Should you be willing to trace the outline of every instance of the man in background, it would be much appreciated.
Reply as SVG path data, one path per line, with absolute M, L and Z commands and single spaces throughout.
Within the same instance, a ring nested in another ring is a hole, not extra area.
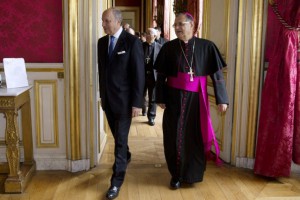
M 130 25 L 128 23 L 124 23 L 123 25 L 123 29 L 126 30 L 130 28 Z
M 156 29 L 158 33 L 156 38 L 155 41 L 162 45 L 164 45 L 168 40 L 161 36 L 162 32 L 160 27 L 155 27 L 155 29 Z
M 155 125 L 155 121 L 154 120 L 156 116 L 156 106 L 157 108 L 155 101 L 155 83 L 157 75 L 155 70 L 153 68 L 154 63 L 160 50 L 162 46 L 158 43 L 154 41 L 157 35 L 158 34 L 156 29 L 152 28 L 148 28 L 147 32 L 146 33 L 146 42 L 143 43 L 144 56 L 145 70 L 145 79 L 144 100 L 144 106 L 142 110 L 144 116 L 145 114 L 146 116 L 146 108 L 148 105 L 147 118 L 148 116 L 148 123 L 151 127 Z M 147 106 L 147 102 L 146 98 L 148 92 L 148 104 Z
M 140 36 L 140 38 L 142 42 L 146 42 L 146 32 L 142 32 Z
M 130 28 L 124 30 L 126 31 L 132 35 L 135 35 L 135 33 L 134 29 Z

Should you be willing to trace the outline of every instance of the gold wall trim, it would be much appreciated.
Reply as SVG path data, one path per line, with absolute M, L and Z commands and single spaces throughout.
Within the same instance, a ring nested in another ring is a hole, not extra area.
M 79 88 L 80 90 L 79 83 L 80 83 L 79 76 L 80 69 L 79 68 L 79 51 L 78 44 L 80 40 L 78 30 L 78 25 L 79 21 L 78 16 L 79 12 L 78 11 L 79 7 L 78 6 L 78 0 L 69 0 L 68 2 L 69 14 L 68 12 L 69 42 L 69 85 L 69 90 L 70 111 L 69 109 L 70 115 L 70 129 L 71 151 L 71 160 L 77 160 L 81 159 L 81 153 L 80 130 L 80 93 Z
M 203 12 L 202 29 L 202 38 L 208 38 L 209 36 L 210 29 L 209 26 L 209 18 L 211 11 L 210 13 L 211 9 L 211 1 L 209 0 L 204 0 L 203 3 L 203 8 L 204 12 Z
M 97 108 L 97 114 L 98 120 L 97 125 L 98 133 L 97 131 L 98 143 L 98 152 L 96 153 L 100 154 L 101 152 L 101 127 L 99 121 L 104 119 L 101 119 L 100 114 L 101 107 L 101 103 L 102 102 L 98 101 Z
M 68 76 L 69 70 L 68 71 L 69 66 L 68 53 L 68 23 L 68 1 L 70 0 L 64 0 L 62 1 L 63 7 L 62 5 L 63 15 L 62 13 L 63 19 L 63 44 L 63 65 L 65 70 L 64 73 L 64 77 Z M 70 149 L 69 151 L 70 144 L 69 137 L 68 133 L 69 129 L 68 111 L 69 107 L 68 106 L 68 99 L 67 95 L 68 91 L 68 81 L 65 77 L 64 81 L 64 91 L 65 95 L 64 100 L 64 108 L 65 116 L 64 121 L 65 125 L 64 127 L 65 135 L 64 135 L 66 142 L 66 148 L 65 146 L 66 152 L 66 157 L 69 158 L 70 158 Z M 66 67 L 67 65 L 67 69 Z
M 0 147 L 4 146 L 5 148 L 6 146 L 6 141 L 0 141 Z M 22 146 L 23 146 L 23 141 L 19 141 L 19 145 Z
M 64 68 L 27 68 L 26 71 L 29 72 L 64 72 Z
M 247 158 L 254 158 L 255 152 L 255 147 L 256 141 L 255 143 L 257 125 L 258 113 L 259 88 L 260 82 L 261 63 L 262 47 L 263 17 L 264 5 L 264 1 L 259 0 L 255 0 L 253 4 L 254 10 L 252 21 L 252 38 L 253 38 L 251 46 L 251 51 L 250 64 L 251 68 L 249 88 L 249 104 L 248 121 L 248 125 L 247 130 L 248 128 L 247 149 Z
M 238 117 L 240 117 L 241 110 L 239 102 L 240 87 L 242 87 L 241 83 L 239 78 L 235 78 L 235 83 L 234 102 L 237 102 L 232 106 L 234 106 L 233 111 L 233 116 L 232 141 L 235 141 L 235 143 L 232 143 L 231 160 L 232 160 L 231 164 L 236 162 L 236 156 L 237 152 L 240 148 L 241 147 L 236 148 L 237 143 L 239 143 L 237 140 L 240 129 L 237 128 L 241 127 L 237 124 L 238 122 Z M 239 32 L 237 39 L 238 40 L 237 45 L 237 53 L 236 66 L 235 77 L 239 77 L 243 69 L 240 67 L 238 67 L 242 65 L 241 50 L 242 52 L 242 42 L 244 37 L 245 36 L 240 33 L 242 33 L 243 25 L 243 16 L 244 14 L 243 9 L 244 5 L 244 1 L 239 2 L 238 19 L 238 34 Z
M 35 101 L 35 109 L 36 127 L 37 147 L 40 148 L 44 148 L 55 147 L 55 148 L 59 146 L 58 125 L 58 120 L 57 122 L 58 117 L 57 88 L 57 81 L 55 80 L 36 80 L 34 81 Z M 46 126 L 49 125 L 49 120 L 52 124 L 50 122 L 50 126 L 51 124 L 53 128 L 52 138 L 53 136 L 53 141 L 54 142 L 50 143 L 43 141 L 42 142 L 44 133 L 43 132 L 42 127 L 47 128 Z M 46 86 L 51 87 L 52 93 L 52 100 L 47 98 L 48 99 L 43 99 L 45 98 L 42 93 L 42 89 Z M 43 113 L 44 113 L 47 112 L 47 116 L 49 117 L 48 113 L 52 118 L 43 119 L 44 116 Z M 43 109 L 45 105 L 49 106 L 50 108 L 49 110 L 45 110 Z M 52 105 L 48 104 L 52 102 Z
M 95 137 L 94 122 L 95 124 L 94 116 L 96 105 L 95 107 L 96 104 L 93 91 L 94 91 L 94 86 L 93 82 L 94 78 L 94 73 L 93 67 L 94 69 L 93 60 L 93 48 L 92 50 L 93 44 L 93 16 L 93 1 L 89 1 L 88 7 L 89 11 L 89 29 L 88 33 L 89 41 L 88 45 L 89 49 L 87 52 L 90 52 L 86 55 L 88 55 L 89 71 L 89 91 L 88 89 L 89 95 L 89 112 L 88 110 L 89 117 L 85 118 L 90 121 L 85 122 L 87 123 L 85 124 L 89 124 L 90 130 L 89 137 L 90 135 L 89 148 L 90 156 L 89 154 L 90 160 L 90 165 L 91 167 L 96 165 L 98 161 L 95 161 L 95 153 L 96 153 L 94 149 L 95 145 L 94 146 Z M 98 6 L 97 2 L 96 5 Z
M 144 0 L 146 1 L 146 5 L 145 20 L 145 27 L 143 28 L 147 29 L 148 27 L 152 27 L 153 17 L 152 18 L 153 9 L 152 11 L 153 7 L 153 1 L 149 0 Z M 143 32 L 146 30 L 142 30 L 141 28 L 141 32 Z
M 256 0 L 252 1 L 239 1 L 238 20 L 238 28 L 237 55 L 235 77 L 235 84 L 233 117 L 232 142 L 232 154 L 231 153 L 232 163 L 236 163 L 236 157 L 241 157 L 254 158 L 255 152 L 255 140 L 257 128 L 259 92 L 261 66 L 262 44 L 263 9 L 265 1 Z M 246 122 L 241 117 L 243 116 L 242 112 L 247 112 Z M 247 104 L 245 107 L 243 104 L 245 98 L 247 98 Z M 249 43 L 245 40 L 251 35 L 251 39 Z M 249 13 L 249 9 L 253 9 L 251 15 Z M 245 82 L 241 81 L 245 79 Z

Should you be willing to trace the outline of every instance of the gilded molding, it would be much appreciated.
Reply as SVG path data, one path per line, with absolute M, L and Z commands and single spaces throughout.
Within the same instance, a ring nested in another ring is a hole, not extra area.
M 69 47 L 68 45 L 69 51 L 69 89 L 66 90 L 69 91 L 70 111 L 70 130 L 71 152 L 71 160 L 77 160 L 81 159 L 81 153 L 80 130 L 80 102 L 79 71 L 80 73 L 79 64 L 79 50 L 78 45 L 79 47 L 78 41 L 80 41 L 78 29 L 79 18 L 78 20 L 79 13 L 78 10 L 79 9 L 78 0 L 68 1 L 68 5 L 69 11 L 68 15 L 69 37 Z
M 89 124 L 90 129 L 88 130 L 90 131 L 89 135 L 90 137 L 89 148 L 90 156 L 89 154 L 90 162 L 90 166 L 94 166 L 98 163 L 94 160 L 95 156 L 94 146 L 95 148 L 94 142 L 95 138 L 94 131 L 95 133 L 94 126 L 95 121 L 94 116 L 95 110 L 96 100 L 95 100 L 93 91 L 94 87 L 93 81 L 95 76 L 94 75 L 94 69 L 92 53 L 93 49 L 92 50 L 93 42 L 93 38 L 92 31 L 88 31 L 89 39 L 89 45 L 88 43 L 89 49 L 88 57 L 89 69 L 89 117 L 86 118 L 87 121 L 86 124 Z M 91 1 L 89 1 L 89 21 L 89 30 L 93 30 L 93 20 L 92 16 L 93 10 L 93 6 Z
M 152 26 L 153 19 L 152 14 L 153 11 L 154 13 L 153 8 L 153 1 L 148 0 L 144 0 L 142 1 L 146 1 L 146 7 L 145 5 L 146 10 L 144 15 L 145 15 L 146 20 L 145 21 L 146 23 L 144 28 L 147 28 Z M 142 29 L 141 30 L 142 32 Z
M 0 105 L 1 109 L 4 108 L 4 109 L 6 108 L 10 108 L 15 106 L 15 102 L 14 98 L 8 97 L 7 98 L 3 97 L 0 99 Z
M 98 101 L 97 106 L 97 111 L 98 121 L 97 125 L 98 133 L 97 131 L 98 143 L 98 154 L 102 153 L 101 152 L 101 127 L 99 121 L 104 119 L 99 118 L 101 117 L 100 113 L 101 107 L 101 101 Z
M 26 71 L 29 72 L 64 72 L 64 69 L 62 68 L 27 68 Z
M 263 17 L 263 12 L 264 2 L 259 0 L 255 0 L 253 4 L 254 6 L 254 12 L 252 20 L 252 38 L 253 38 L 251 46 L 251 54 L 250 61 L 251 71 L 249 81 L 250 81 L 249 86 L 249 100 L 248 125 L 247 130 L 248 128 L 247 155 L 248 158 L 255 158 L 255 143 L 256 133 L 258 114 L 259 89 L 260 79 L 262 47 Z
M 236 79 L 235 80 L 234 102 L 237 102 L 232 106 L 234 106 L 233 111 L 232 136 L 232 141 L 236 141 L 234 143 L 232 142 L 231 158 L 232 162 L 230 163 L 235 163 L 236 161 L 236 156 L 238 153 L 239 147 L 236 146 L 238 142 L 237 140 L 238 138 L 238 134 L 240 131 L 240 127 L 238 123 L 239 118 L 241 113 L 240 109 L 241 105 L 239 105 L 239 101 L 240 89 L 241 85 L 240 80 L 238 77 L 240 77 L 242 70 L 240 66 L 242 65 L 242 56 L 241 58 L 242 44 L 244 35 L 242 35 L 243 25 L 243 16 L 244 14 L 243 9 L 244 5 L 244 1 L 241 1 L 239 5 L 238 16 L 238 29 L 237 48 L 236 68 L 235 75 Z
M 37 148 L 59 147 L 59 142 L 58 137 L 59 139 L 58 132 L 58 120 L 57 122 L 58 117 L 58 113 L 57 92 L 58 94 L 57 87 L 57 81 L 55 80 L 36 80 L 35 82 L 34 80 L 35 94 L 35 106 L 36 126 Z M 40 115 L 44 113 L 44 111 L 40 109 L 43 108 L 42 104 L 47 102 L 40 98 L 42 98 L 41 89 L 44 86 L 51 86 L 53 95 L 52 98 L 53 105 L 51 107 L 54 109 L 49 112 L 53 112 L 53 117 L 54 118 L 50 119 L 53 123 L 53 130 L 54 130 L 53 134 L 54 142 L 52 143 L 46 143 L 42 141 L 42 132 L 41 127 L 45 126 L 46 125 L 42 125 L 43 119 L 43 115 Z
M 251 2 L 240 1 L 239 8 L 238 23 L 238 27 L 237 57 L 236 61 L 234 103 L 235 101 L 233 112 L 233 128 L 232 141 L 236 141 L 232 143 L 232 164 L 236 161 L 236 156 L 241 156 L 253 159 L 255 150 L 255 142 L 257 123 L 259 93 L 260 73 L 261 66 L 262 44 L 263 9 L 264 2 L 259 0 L 255 0 Z M 241 119 L 243 111 L 247 109 L 247 119 L 245 122 Z M 250 42 L 245 39 L 248 35 L 252 36 Z M 247 98 L 248 104 L 244 104 L 244 98 Z M 249 13 L 249 9 L 253 9 L 250 15 Z M 242 146 L 246 144 L 246 147 Z M 243 151 L 245 151 L 245 156 L 243 152 Z M 240 155 L 241 152 L 244 155 Z M 245 82 L 241 81 L 248 80 Z
M 211 1 L 209 0 L 204 0 L 203 3 L 203 13 L 202 30 L 202 38 L 208 38 L 209 36 L 210 29 L 209 26 L 209 19 L 211 8 Z

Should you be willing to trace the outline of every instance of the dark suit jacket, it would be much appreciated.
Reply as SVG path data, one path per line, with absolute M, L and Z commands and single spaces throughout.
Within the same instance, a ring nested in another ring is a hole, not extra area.
M 162 45 L 164 45 L 167 41 L 168 43 L 168 40 L 162 37 L 159 37 L 161 38 L 154 40 L 157 42 Z
M 157 42 L 154 42 L 154 50 L 153 55 L 153 59 L 152 63 L 153 61 L 153 67 L 154 65 L 154 64 L 158 55 L 159 52 L 162 46 L 162 45 Z M 148 48 L 147 42 L 143 42 L 143 48 L 145 54 L 146 51 L 147 46 Z M 157 73 L 155 69 L 153 69 L 154 78 L 156 81 L 157 77 Z
M 144 56 L 141 41 L 137 37 L 130 34 L 123 30 L 114 49 L 110 60 L 108 57 L 108 48 L 109 36 L 107 35 L 98 40 L 98 66 L 100 90 L 100 96 L 103 110 L 105 111 L 108 102 L 114 114 L 127 114 L 131 113 L 132 107 L 142 108 L 143 91 L 145 82 L 144 69 Z

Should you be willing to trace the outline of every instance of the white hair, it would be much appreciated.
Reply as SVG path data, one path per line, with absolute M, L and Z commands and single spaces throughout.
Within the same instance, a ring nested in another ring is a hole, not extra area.
M 152 28 L 148 28 L 148 32 L 149 30 L 151 34 L 155 36 L 157 36 L 158 32 L 156 29 Z
M 131 28 L 129 28 L 125 30 L 127 31 L 127 32 L 133 35 L 135 35 L 135 31 Z

